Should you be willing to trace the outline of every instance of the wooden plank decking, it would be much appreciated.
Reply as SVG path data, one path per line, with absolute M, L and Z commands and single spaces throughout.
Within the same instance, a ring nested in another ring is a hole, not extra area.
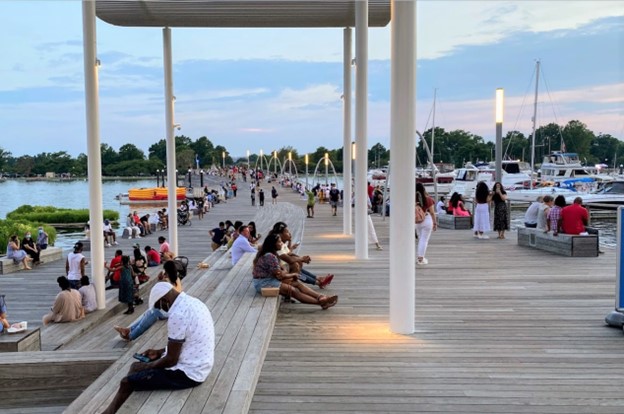
M 614 306 L 615 255 L 612 249 L 596 258 L 568 258 L 517 246 L 515 234 L 510 232 L 505 240 L 475 240 L 470 231 L 440 230 L 433 235 L 428 250 L 429 266 L 416 268 L 416 332 L 412 335 L 395 335 L 388 330 L 388 221 L 373 217 L 384 251 L 370 250 L 370 259 L 363 263 L 354 262 L 354 239 L 341 235 L 343 217 L 330 217 L 329 205 L 317 205 L 315 219 L 307 219 L 302 253 L 312 255 L 311 271 L 321 274 L 328 272 L 337 274 L 330 291 L 341 295 L 338 305 L 325 313 L 301 304 L 282 304 L 271 342 L 251 407 L 250 413 L 392 413 L 396 412 L 513 413 L 624 413 L 624 336 L 620 330 L 604 327 L 604 317 Z

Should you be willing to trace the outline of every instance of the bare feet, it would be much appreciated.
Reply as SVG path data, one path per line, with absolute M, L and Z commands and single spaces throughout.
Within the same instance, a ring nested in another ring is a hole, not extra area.
M 121 338 L 127 341 L 130 341 L 129 335 L 130 331 L 130 329 L 119 326 L 114 326 L 114 329 L 119 333 Z

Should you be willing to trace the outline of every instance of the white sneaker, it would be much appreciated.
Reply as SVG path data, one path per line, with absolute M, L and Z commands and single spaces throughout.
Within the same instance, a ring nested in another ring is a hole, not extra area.
M 428 260 L 425 258 L 421 259 L 423 260 L 417 260 L 417 265 L 423 266 L 428 264 Z
M 483 235 L 479 238 L 483 239 L 487 239 L 491 238 L 489 236 L 484 234 L 485 235 Z
M 475 237 L 479 239 L 482 239 L 484 237 L 480 234 L 477 234 Z
M 107 243 L 106 243 L 105 247 L 111 247 L 111 244 Z
M 472 236 L 475 238 L 480 238 L 480 237 L 478 233 L 476 233 Z
M 112 244 L 117 245 L 118 245 L 118 241 L 117 243 L 116 241 Z

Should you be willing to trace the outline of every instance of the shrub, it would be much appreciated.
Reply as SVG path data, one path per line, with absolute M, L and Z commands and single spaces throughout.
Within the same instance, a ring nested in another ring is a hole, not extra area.
M 60 223 L 64 224 L 71 223 L 86 223 L 89 219 L 89 209 L 77 209 L 59 208 L 51 206 L 39 206 L 23 205 L 7 214 L 7 219 L 18 220 L 24 220 L 39 223 L 52 223 L 56 224 Z M 103 219 L 108 219 L 114 221 L 119 220 L 119 212 L 112 210 L 104 210 L 103 215 Z
M 56 239 L 57 235 L 55 228 L 49 225 L 41 223 L 31 222 L 24 220 L 14 220 L 8 219 L 6 220 L 0 220 L 0 254 L 6 254 L 6 250 L 10 236 L 16 234 L 21 241 L 26 233 L 30 232 L 35 240 L 36 241 L 39 226 L 42 226 L 47 233 L 49 237 L 48 241 L 50 245 L 53 245 Z

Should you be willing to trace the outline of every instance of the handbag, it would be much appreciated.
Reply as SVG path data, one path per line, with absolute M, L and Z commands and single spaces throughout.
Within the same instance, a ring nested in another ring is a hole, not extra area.
M 415 223 L 418 224 L 422 223 L 425 219 L 426 214 L 420 203 L 420 194 L 417 194 L 417 202 L 415 208 Z

